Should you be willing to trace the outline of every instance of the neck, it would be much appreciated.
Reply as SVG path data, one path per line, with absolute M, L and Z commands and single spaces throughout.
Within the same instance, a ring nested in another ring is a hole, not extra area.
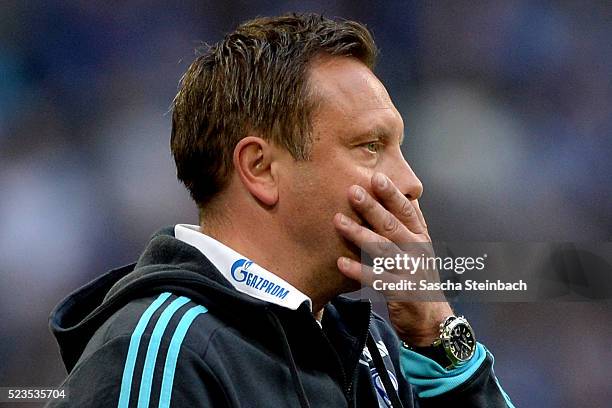
M 257 217 L 252 217 L 238 225 L 235 221 L 216 224 L 206 223 L 200 223 L 200 231 L 208 235 L 252 260 L 262 267 L 280 277 L 299 290 L 311 299 L 314 317 L 319 321 L 322 316 L 323 307 L 332 299 L 342 292 L 329 276 L 339 273 L 328 266 L 321 265 L 321 260 L 308 255 L 302 248 L 292 244 L 290 239 L 284 236 L 281 228 L 274 228 L 274 221 L 262 216 L 257 223 Z M 241 220 L 238 216 L 228 216 L 225 220 Z

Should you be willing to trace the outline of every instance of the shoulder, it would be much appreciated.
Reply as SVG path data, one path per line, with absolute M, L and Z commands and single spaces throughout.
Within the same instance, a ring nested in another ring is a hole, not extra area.
M 209 339 L 217 329 L 224 325 L 214 316 L 210 313 L 206 305 L 198 304 L 187 297 L 174 294 L 170 292 L 164 292 L 151 296 L 133 300 L 121 308 L 106 320 L 95 333 L 83 354 L 81 359 L 86 358 L 88 354 L 100 348 L 105 344 L 120 341 L 129 344 L 131 348 L 145 349 L 158 348 L 163 349 L 188 348 L 196 354 L 203 354 Z
M 196 303 L 189 298 L 167 292 L 148 297 L 133 300 L 116 311 L 94 334 L 78 362 L 65 381 L 66 386 L 80 395 L 69 406 L 85 406 L 111 403 L 126 407 L 132 403 L 147 406 L 160 404 L 182 398 L 185 387 L 195 387 L 202 390 L 204 380 L 212 391 L 216 390 L 216 380 L 204 360 L 206 349 L 217 328 L 224 327 L 209 312 L 206 306 Z M 181 382 L 175 382 L 175 378 L 180 378 Z

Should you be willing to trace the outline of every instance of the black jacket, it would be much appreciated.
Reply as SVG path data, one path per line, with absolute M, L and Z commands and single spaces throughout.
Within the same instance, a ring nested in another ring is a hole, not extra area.
M 50 319 L 51 329 L 59 344 L 64 363 L 69 373 L 64 383 L 68 397 L 49 403 L 52 407 L 126 406 L 221 407 L 374 407 L 384 406 L 405 407 L 506 407 L 492 370 L 490 355 L 471 378 L 459 387 L 439 396 L 419 399 L 400 371 L 398 338 L 386 322 L 371 311 L 370 303 L 339 297 L 325 307 L 321 328 L 313 317 L 305 301 L 296 311 L 252 298 L 237 291 L 231 285 L 199 250 L 175 238 L 172 229 L 168 228 L 155 234 L 138 262 L 109 272 L 70 295 L 55 308 Z

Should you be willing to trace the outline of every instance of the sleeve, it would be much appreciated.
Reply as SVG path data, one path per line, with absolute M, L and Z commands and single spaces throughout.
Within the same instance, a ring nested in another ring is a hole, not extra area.
M 412 386 L 417 395 L 419 406 L 423 408 L 432 408 L 454 406 L 484 407 L 491 408 L 515 408 L 508 396 L 501 387 L 493 371 L 493 355 L 479 342 L 475 354 L 470 362 L 462 366 L 451 370 L 447 370 L 431 359 L 411 350 L 400 347 L 400 362 L 402 374 Z
M 122 408 L 142 406 L 169 407 L 171 402 L 173 406 L 206 407 L 226 407 L 227 403 L 223 390 L 212 371 L 200 356 L 186 347 L 180 347 L 174 354 L 163 344 L 158 357 L 151 368 L 141 359 L 135 359 L 134 364 L 130 364 L 128 349 L 130 345 L 130 336 L 122 336 L 106 343 L 82 361 L 77 364 L 60 387 L 66 389 L 66 398 L 51 401 L 45 406 L 54 408 L 83 407 L 101 407 L 114 406 Z

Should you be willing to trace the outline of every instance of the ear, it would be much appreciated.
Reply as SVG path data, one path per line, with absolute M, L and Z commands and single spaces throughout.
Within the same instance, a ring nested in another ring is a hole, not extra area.
M 233 164 L 241 180 L 243 185 L 251 194 L 255 198 L 267 206 L 274 206 L 278 201 L 279 194 L 278 189 L 278 179 L 273 164 L 275 159 L 274 150 L 270 143 L 259 137 L 253 136 L 248 136 L 239 141 L 234 150 L 233 159 Z

